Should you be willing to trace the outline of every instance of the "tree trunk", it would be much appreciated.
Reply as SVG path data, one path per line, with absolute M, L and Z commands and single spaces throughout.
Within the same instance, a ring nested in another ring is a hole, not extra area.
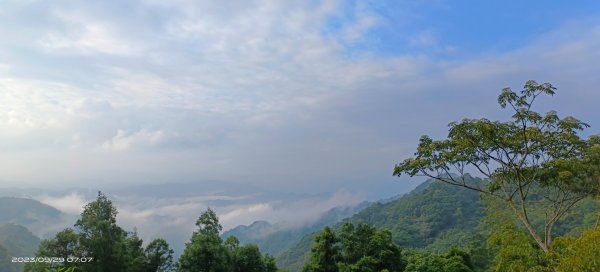
M 509 205 L 513 210 L 513 212 L 517 215 L 520 220 L 525 226 L 538 245 L 545 253 L 549 253 L 549 247 L 539 235 L 535 229 L 524 215 L 520 213 L 511 201 L 508 201 Z

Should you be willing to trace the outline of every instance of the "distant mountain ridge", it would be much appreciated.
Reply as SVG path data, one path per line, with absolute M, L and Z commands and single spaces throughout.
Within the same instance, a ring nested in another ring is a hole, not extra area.
M 329 210 L 316 221 L 310 224 L 304 226 L 294 227 L 288 226 L 284 223 L 272 224 L 265 221 L 256 221 L 247 226 L 241 225 L 223 233 L 222 236 L 225 239 L 230 236 L 236 236 L 242 244 L 250 243 L 257 244 L 262 251 L 275 256 L 296 243 L 304 236 L 320 229 L 327 225 L 334 224 L 345 218 L 351 216 L 358 211 L 371 204 L 367 202 L 363 202 L 355 206 L 349 207 L 336 207 Z

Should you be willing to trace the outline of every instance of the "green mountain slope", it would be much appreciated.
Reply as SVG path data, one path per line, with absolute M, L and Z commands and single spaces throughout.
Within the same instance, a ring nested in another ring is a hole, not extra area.
M 0 272 L 13 272 L 22 271 L 22 265 L 19 265 L 12 263 L 11 259 L 12 259 L 13 254 L 8 251 L 1 243 L 0 245 Z
M 63 226 L 57 227 L 54 225 L 62 225 L 64 215 L 58 210 L 52 207 L 32 199 L 11 197 L 0 197 L 0 225 L 12 223 L 24 226 L 29 230 L 39 236 L 45 236 L 54 235 L 53 231 L 59 230 L 63 228 Z
M 396 243 L 405 248 L 426 248 L 435 252 L 444 252 L 453 245 L 458 246 L 469 244 L 472 240 L 473 234 L 478 232 L 478 224 L 484 216 L 484 208 L 480 201 L 477 193 L 433 181 L 427 181 L 416 188 L 410 193 L 387 203 L 375 203 L 365 208 L 346 220 L 354 223 L 365 222 L 379 228 L 390 230 Z M 307 259 L 315 235 L 311 234 L 301 239 L 301 241 L 278 256 L 277 261 L 279 266 L 294 271 L 299 271 L 303 264 Z M 482 182 L 482 180 L 469 177 L 471 182 Z
M 32 234 L 28 229 L 20 225 L 12 224 L 11 223 L 0 226 L 0 272 L 9 271 L 7 272 L 17 271 L 21 271 L 24 265 L 23 263 L 17 264 L 12 262 L 12 257 L 33 257 L 40 243 L 40 239 Z
M 449 248 L 439 243 L 440 238 L 446 240 L 448 236 L 459 238 L 451 244 L 458 246 L 465 245 L 468 241 L 463 236 L 471 237 L 484 216 L 484 208 L 476 192 L 465 190 L 461 188 L 437 182 L 429 181 L 418 187 L 412 192 L 395 201 L 384 204 L 375 204 L 363 210 L 349 219 L 352 223 L 366 222 L 379 228 L 388 229 L 393 233 L 395 241 L 401 246 L 407 248 L 421 248 L 427 246 L 435 251 L 445 251 Z M 471 178 L 471 182 L 483 182 L 479 179 Z M 453 235 L 444 235 L 451 232 Z
M 26 228 L 20 225 L 12 224 L 6 224 L 0 227 L 0 242 L 8 251 L 12 253 L 16 256 L 22 256 L 22 257 L 34 255 L 40 243 L 40 239 L 34 235 Z
M 248 226 L 238 226 L 222 234 L 222 237 L 225 239 L 230 236 L 236 236 L 242 244 L 254 244 L 258 245 L 262 252 L 277 256 L 284 250 L 292 246 L 302 239 L 306 235 L 319 230 L 325 226 L 334 224 L 354 214 L 363 208 L 368 206 L 369 202 L 365 202 L 353 207 L 337 207 L 329 210 L 316 221 L 308 225 L 299 227 L 290 227 L 279 224 L 271 224 L 265 221 L 257 221 Z
M 420 249 L 435 253 L 447 252 L 451 247 L 465 247 L 475 242 L 480 242 L 488 236 L 480 226 L 485 216 L 483 203 L 479 195 L 475 192 L 435 181 L 429 180 L 417 187 L 412 192 L 392 201 L 385 203 L 375 203 L 357 213 L 346 220 L 355 223 L 365 222 L 378 228 L 390 230 L 396 243 L 404 248 Z M 592 199 L 585 199 L 570 212 L 556 225 L 555 230 L 557 234 L 572 234 L 576 235 L 583 229 L 592 227 L 597 216 L 596 212 L 600 207 L 599 201 Z M 315 234 L 313 233 L 304 237 L 297 243 L 277 256 L 278 266 L 291 271 L 299 271 L 308 259 L 309 254 Z M 467 176 L 468 183 L 474 183 L 485 182 L 480 179 Z M 531 215 L 542 219 L 544 215 Z M 338 228 L 340 223 L 333 227 Z

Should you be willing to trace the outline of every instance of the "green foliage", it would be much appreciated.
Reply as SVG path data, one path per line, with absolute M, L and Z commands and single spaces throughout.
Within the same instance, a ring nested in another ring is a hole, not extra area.
M 556 266 L 556 271 L 567 272 L 594 271 L 600 271 L 600 229 L 591 229 L 583 232 L 581 236 L 577 238 L 569 237 L 563 237 L 559 238 L 555 241 L 551 258 L 554 266 Z
M 4 245 L 14 256 L 32 256 L 41 240 L 34 235 L 26 228 L 20 225 L 10 223 L 0 226 L 0 243 Z
M 44 272 L 76 272 L 76 268 L 74 267 L 68 267 L 58 266 L 58 267 L 51 269 L 48 268 L 44 269 Z
M 233 267 L 235 272 L 260 272 L 264 271 L 264 262 L 263 257 L 258 247 L 258 246 L 250 244 L 251 245 L 245 245 L 235 248 L 233 252 L 233 261 L 232 259 Z
M 147 257 L 142 246 L 143 242 L 138 236 L 135 229 L 134 232 L 129 234 L 124 240 L 125 254 L 125 267 L 127 267 L 128 271 L 135 272 L 143 272 L 147 270 Z
M 317 233 L 313 233 L 306 235 L 298 242 L 287 250 L 283 252 L 276 259 L 278 267 L 286 269 L 293 272 L 301 271 L 304 265 L 309 261 L 310 257 L 311 249 L 312 245 Z
M 454 246 L 462 247 L 468 245 L 473 237 L 473 233 L 477 233 L 480 220 L 484 217 L 484 208 L 477 193 L 463 190 L 456 187 L 446 186 L 440 182 L 427 181 L 412 192 L 394 201 L 384 204 L 373 205 L 348 219 L 354 223 L 365 222 L 379 228 L 386 229 L 392 232 L 394 240 L 402 247 L 413 248 L 421 248 L 426 247 L 435 252 L 443 252 Z M 480 179 L 468 176 L 464 178 L 470 183 L 482 183 Z M 450 239 L 452 243 L 446 243 Z
M 350 223 L 344 223 L 338 236 L 328 226 L 316 236 L 314 245 L 311 253 L 310 260 L 305 266 L 303 271 L 308 272 L 334 272 L 339 271 L 346 272 L 403 271 L 405 265 L 402 256 L 400 248 L 393 242 L 390 232 L 385 230 L 378 230 L 371 226 L 366 224 L 359 224 L 357 227 Z
M 197 229 L 193 234 L 190 242 L 186 243 L 186 247 L 177 264 L 177 271 L 204 272 L 274 272 L 278 270 L 273 257 L 269 255 L 262 256 L 258 246 L 250 244 L 240 246 L 239 240 L 234 236 L 230 236 L 224 242 L 218 234 L 222 229 L 217 216 L 215 212 L 209 208 L 208 210 L 201 214 L 196 223 Z
M 277 267 L 276 262 L 274 257 L 268 254 L 264 254 L 266 255 L 263 258 L 263 267 L 264 267 L 263 271 L 266 272 L 276 272 L 280 270 Z
M 0 226 L 0 271 L 23 271 L 24 263 L 12 263 L 12 257 L 30 257 L 34 255 L 37 247 L 40 243 L 40 239 L 35 236 L 26 228 L 20 225 L 10 223 Z
M 467 119 L 449 124 L 449 132 L 446 140 L 434 140 L 424 135 L 420 140 L 415 157 L 407 159 L 395 166 L 393 175 L 427 176 L 451 184 L 496 197 L 506 202 L 525 227 L 527 232 L 544 252 L 548 252 L 552 246 L 553 227 L 576 203 L 589 196 L 597 195 L 600 188 L 600 136 L 593 136 L 586 140 L 577 134 L 589 126 L 575 118 L 568 116 L 561 119 L 554 110 L 542 115 L 532 110 L 534 102 L 540 95 L 554 95 L 556 89 L 549 83 L 539 84 L 530 79 L 519 95 L 508 88 L 503 89 L 497 101 L 502 108 L 510 108 L 514 113 L 511 120 L 507 122 L 493 121 L 486 119 Z M 472 169 L 486 177 L 488 182 L 477 184 L 470 184 L 463 179 L 466 169 Z M 529 217 L 529 212 L 544 209 L 545 220 L 538 220 L 539 225 L 534 224 L 535 219 Z M 529 194 L 536 191 L 539 199 Z M 451 171 L 458 172 L 460 176 L 452 175 Z
M 103 194 L 99 192 L 96 200 L 87 204 L 75 225 L 78 231 L 78 240 L 79 244 L 74 256 L 81 257 L 93 257 L 95 261 L 88 263 L 82 263 L 78 266 L 84 271 L 126 271 L 128 262 L 127 250 L 134 251 L 127 246 L 133 246 L 133 243 L 126 244 L 126 239 L 127 233 L 116 224 L 116 219 L 117 211 L 110 200 Z M 134 258 L 138 256 L 131 256 Z
M 494 259 L 494 264 L 491 271 L 513 271 L 517 272 L 522 271 L 546 271 L 548 264 L 544 253 L 535 243 L 532 239 L 523 232 L 515 227 L 514 224 L 507 223 L 496 226 L 489 240 L 490 245 L 497 248 L 498 250 Z
M 116 224 L 117 211 L 110 200 L 103 194 L 99 192 L 96 200 L 87 204 L 73 229 L 68 228 L 56 234 L 54 238 L 42 241 L 36 254 L 37 257 L 55 257 L 62 258 L 65 262 L 46 263 L 42 262 L 30 263 L 26 264 L 26 271 L 45 271 L 72 270 L 80 272 L 104 272 L 113 271 L 133 272 L 137 271 L 142 272 L 170 271 L 172 267 L 172 251 L 164 240 L 156 240 L 149 244 L 145 250 L 142 246 L 143 242 L 137 235 L 136 231 L 128 233 Z M 87 261 L 65 261 L 72 258 L 84 259 Z
M 410 249 L 417 249 L 435 254 L 442 255 L 446 253 L 454 247 L 460 248 L 470 255 L 474 271 L 484 271 L 493 265 L 496 254 L 500 248 L 498 244 L 488 245 L 487 239 L 492 231 L 502 225 L 500 221 L 492 221 L 480 226 L 487 217 L 492 217 L 494 212 L 501 211 L 505 221 L 509 220 L 513 224 L 514 230 L 528 237 L 522 224 L 517 220 L 508 206 L 500 200 L 494 200 L 495 204 L 486 201 L 482 201 L 477 192 L 472 191 L 430 180 L 421 185 L 410 193 L 390 202 L 374 204 L 366 208 L 347 220 L 356 224 L 363 222 L 371 224 L 379 229 L 389 230 L 396 243 L 403 248 Z M 596 221 L 597 212 L 600 208 L 598 201 L 591 198 L 586 198 L 565 213 L 563 219 L 556 224 L 555 234 L 562 235 L 579 236 L 583 230 L 593 228 Z M 312 234 L 305 237 L 297 244 L 277 257 L 278 266 L 294 271 L 300 271 L 303 265 L 309 261 L 311 244 L 316 235 Z M 476 184 L 484 181 L 466 175 L 465 179 L 469 183 Z M 536 218 L 543 218 L 543 211 L 531 210 L 536 214 L 529 214 Z M 340 230 L 343 225 L 336 225 L 333 229 Z M 539 250 L 534 240 L 532 248 Z M 424 237 L 422 233 L 430 233 Z M 486 210 L 490 212 L 487 216 Z
M 422 248 L 437 253 L 447 252 L 453 247 L 465 248 L 477 241 L 485 241 L 487 234 L 483 233 L 478 227 L 484 216 L 484 207 L 477 193 L 430 180 L 415 188 L 412 192 L 390 202 L 373 204 L 350 217 L 347 221 L 356 224 L 365 223 L 370 224 L 379 229 L 388 230 L 392 235 L 394 242 L 403 248 Z M 277 257 L 278 265 L 291 271 L 299 271 L 308 260 L 314 235 L 307 235 L 297 244 Z M 466 180 L 471 183 L 484 182 L 479 179 L 467 176 Z M 340 230 L 344 224 L 337 224 L 334 229 Z
M 311 251 L 310 261 L 306 264 L 303 270 L 305 272 L 335 272 L 339 271 L 337 262 L 340 260 L 340 251 L 337 237 L 331 228 L 326 227 L 315 237 L 315 243 Z
M 172 271 L 174 267 L 173 258 L 173 251 L 165 240 L 160 238 L 152 241 L 148 244 L 144 252 L 146 256 L 148 264 L 148 271 L 159 272 L 163 272 Z
M 407 264 L 406 267 L 405 272 L 436 272 L 440 271 L 451 272 L 470 272 L 475 271 L 472 263 L 470 254 L 455 248 L 454 248 L 444 254 L 439 255 L 421 252 L 414 252 L 407 254 L 406 259 Z
M 227 263 L 229 258 L 227 249 L 224 245 L 218 233 L 223 228 L 219 223 L 216 213 L 209 208 L 209 209 L 198 218 L 196 225 L 198 228 L 193 234 L 190 242 L 186 244 L 186 248 L 180 258 L 177 269 L 179 271 L 198 271 L 215 272 L 228 271 Z

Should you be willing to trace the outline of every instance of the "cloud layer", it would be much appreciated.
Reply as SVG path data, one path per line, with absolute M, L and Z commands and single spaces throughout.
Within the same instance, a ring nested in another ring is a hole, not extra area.
M 340 191 L 332 195 L 293 195 L 271 194 L 258 190 L 246 188 L 243 193 L 229 184 L 224 184 L 223 188 L 230 186 L 230 190 L 219 192 L 210 190 L 202 191 L 191 189 L 184 191 L 173 191 L 167 194 L 161 194 L 171 187 L 167 184 L 141 190 L 140 187 L 131 187 L 131 190 L 114 190 L 113 193 L 106 192 L 114 207 L 118 209 L 117 223 L 127 231 L 137 230 L 142 239 L 147 242 L 157 238 L 165 238 L 180 253 L 184 246 L 196 229 L 195 223 L 200 214 L 210 207 L 218 214 L 220 222 L 226 231 L 239 225 L 248 225 L 258 220 L 262 220 L 277 223 L 279 227 L 295 228 L 310 224 L 317 220 L 326 212 L 333 208 L 340 207 L 354 207 L 363 201 L 364 197 L 344 191 Z M 43 229 L 43 234 L 47 236 L 68 227 L 72 227 L 87 203 L 94 201 L 96 195 L 85 190 L 78 189 L 64 192 L 48 194 L 37 194 L 34 198 L 63 212 L 65 215 L 59 219 L 61 223 L 56 223 Z M 183 184 L 188 188 L 198 188 L 197 185 Z M 206 183 L 206 187 L 212 186 Z
M 433 25 L 424 25 L 425 6 L 401 2 L 383 4 L 337 1 L 279 2 L 271 1 L 142 1 L 63 2 L 9 1 L 0 12 L 0 35 L 7 38 L 0 45 L 0 158 L 2 186 L 48 186 L 55 188 L 77 185 L 100 187 L 118 184 L 151 183 L 201 179 L 232 180 L 269 187 L 279 191 L 332 192 L 342 189 L 362 192 L 371 197 L 387 197 L 411 187 L 398 185 L 390 175 L 394 163 L 411 154 L 420 134 L 444 135 L 447 122 L 466 117 L 507 117 L 494 106 L 499 89 L 508 86 L 518 89 L 527 79 L 552 82 L 560 89 L 556 99 L 541 101 L 544 105 L 579 117 L 596 127 L 600 126 L 595 101 L 599 101 L 597 69 L 600 62 L 600 20 L 594 9 L 581 18 L 567 18 L 502 50 L 483 46 L 472 52 L 474 39 L 456 43 Z M 257 204 L 239 212 L 244 214 L 271 209 L 268 205 Z M 441 0 L 435 7 L 453 13 L 458 9 Z M 449 16 L 447 24 L 457 23 Z

